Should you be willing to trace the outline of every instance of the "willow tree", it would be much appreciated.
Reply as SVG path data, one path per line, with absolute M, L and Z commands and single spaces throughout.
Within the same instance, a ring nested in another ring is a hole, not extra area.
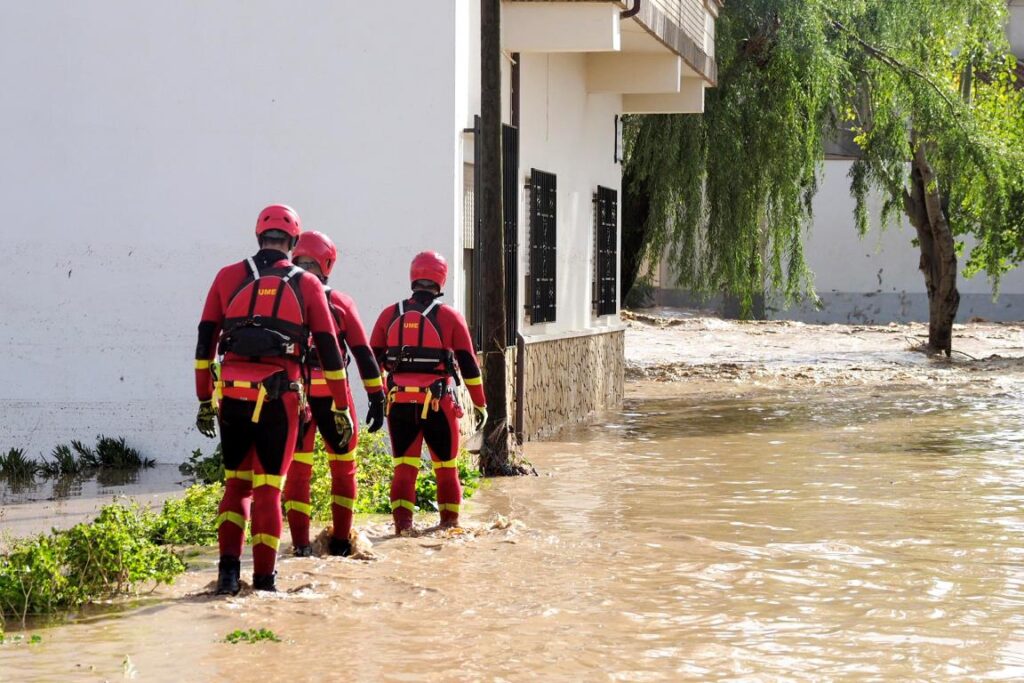
M 803 244 L 823 158 L 823 142 L 843 130 L 854 130 L 863 153 L 852 169 L 851 191 L 857 199 L 856 222 L 862 232 L 868 228 L 866 201 L 871 190 L 884 192 L 883 220 L 903 212 L 916 229 L 930 305 L 930 349 L 950 353 L 952 321 L 960 298 L 956 291 L 958 236 L 973 235 L 977 243 L 969 268 L 986 270 L 994 279 L 1020 257 L 1022 168 L 1019 143 L 1022 127 L 1021 96 L 1013 87 L 1013 64 L 1004 35 L 1005 3 L 1000 0 L 751 0 L 727 3 L 719 19 L 716 49 L 720 67 L 719 87 L 709 90 L 703 116 L 633 117 L 628 126 L 628 159 L 624 172 L 624 217 L 645 216 L 637 259 L 667 255 L 680 285 L 699 293 L 725 292 L 739 297 L 748 310 L 754 297 L 768 290 L 788 301 L 813 296 L 812 278 L 804 258 Z

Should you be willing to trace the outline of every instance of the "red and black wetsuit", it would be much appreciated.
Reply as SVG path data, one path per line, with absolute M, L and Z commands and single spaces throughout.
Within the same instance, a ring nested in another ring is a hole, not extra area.
M 342 541 L 347 540 L 351 531 L 354 503 L 357 493 L 355 452 L 358 442 L 357 427 L 348 443 L 340 442 L 331 411 L 331 397 L 325 382 L 319 360 L 313 355 L 310 364 L 311 381 L 308 394 L 312 415 L 312 423 L 304 427 L 289 471 L 284 493 L 286 511 L 293 544 L 297 548 L 310 545 L 309 531 L 310 519 L 310 483 L 316 432 L 318 428 L 327 451 L 332 481 L 332 502 L 333 536 Z M 338 342 L 347 363 L 346 347 L 356 362 L 368 396 L 383 393 L 380 371 L 368 344 L 366 333 L 353 300 L 349 296 L 328 287 L 326 291 L 328 303 L 338 331 Z M 349 388 L 349 406 L 353 402 Z
M 227 311 L 237 309 L 236 297 L 252 295 L 248 318 L 259 318 L 265 326 L 292 330 L 300 346 L 311 338 L 320 356 L 327 387 L 339 410 L 349 408 L 343 361 L 321 282 L 314 276 L 294 267 L 282 251 L 263 249 L 250 259 L 225 267 L 218 273 L 208 293 L 198 332 L 196 355 L 196 392 L 200 401 L 210 400 L 216 393 L 220 397 L 219 418 L 226 482 L 218 520 L 218 535 L 221 557 L 240 557 L 244 544 L 244 531 L 251 501 L 254 575 L 272 575 L 282 526 L 281 487 L 293 455 L 298 431 L 302 369 L 300 352 L 256 358 L 225 350 L 219 379 L 216 383 L 209 367 L 224 339 L 235 329 Z M 279 309 L 278 288 L 290 287 L 292 307 L 286 313 Z M 262 278 L 257 283 L 278 282 L 255 291 L 254 267 Z M 282 276 L 281 280 L 268 280 L 267 275 Z
M 428 447 L 437 480 L 438 502 L 442 524 L 457 524 L 462 494 L 456 463 L 459 450 L 459 418 L 462 412 L 455 399 L 454 370 L 460 374 L 475 405 L 486 406 L 482 380 L 469 331 L 463 316 L 453 308 L 436 301 L 435 295 L 425 291 L 415 291 L 410 299 L 388 307 L 380 315 L 372 331 L 370 345 L 377 358 L 388 371 L 388 423 L 394 458 L 395 470 L 391 488 L 391 505 L 397 531 L 411 527 L 415 501 L 415 489 L 423 442 Z M 401 337 L 400 346 L 407 347 L 410 357 L 421 355 L 430 357 L 437 352 L 448 356 L 458 367 L 440 361 L 432 368 L 425 362 L 416 369 L 425 371 L 404 371 L 410 365 L 400 362 L 395 366 L 395 325 L 407 327 L 412 334 L 408 339 Z M 441 348 L 418 353 L 416 344 L 423 343 L 424 335 L 419 334 L 419 324 L 432 326 L 438 334 Z M 422 321 L 405 322 L 403 311 L 424 313 Z

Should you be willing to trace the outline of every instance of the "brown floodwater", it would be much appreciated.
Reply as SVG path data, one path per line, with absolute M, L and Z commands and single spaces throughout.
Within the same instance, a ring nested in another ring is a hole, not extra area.
M 470 501 L 467 534 L 390 539 L 381 520 L 363 521 L 378 559 L 286 558 L 280 564 L 282 594 L 216 599 L 202 593 L 214 575 L 210 553 L 175 585 L 128 609 L 41 630 L 42 644 L 0 646 L 0 680 L 103 680 L 135 675 L 138 680 L 624 680 L 935 680 L 1022 679 L 1024 667 L 1024 382 L 1008 379 L 972 389 L 812 389 L 728 397 L 688 396 L 629 401 L 626 410 L 554 441 L 527 447 L 541 477 L 494 481 Z M 230 630 L 267 627 L 285 642 L 233 645 L 220 642 Z M 513 521 L 507 528 L 492 528 L 499 515 Z

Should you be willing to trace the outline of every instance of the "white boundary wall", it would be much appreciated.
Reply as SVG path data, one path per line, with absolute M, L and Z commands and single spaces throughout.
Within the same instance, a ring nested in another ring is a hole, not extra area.
M 196 327 L 205 293 L 218 267 L 256 251 L 252 229 L 260 207 L 282 200 L 297 207 L 307 227 L 329 232 L 342 250 L 333 285 L 353 295 L 368 326 L 381 308 L 407 291 L 407 265 L 414 252 L 429 247 L 454 257 L 461 192 L 460 136 L 464 113 L 456 111 L 456 61 L 468 46 L 456 40 L 457 14 L 465 13 L 466 0 L 371 2 L 237 0 L 160 3 L 38 0 L 0 5 L 0 122 L 4 151 L 0 158 L 0 205 L 4 206 L 3 235 L 10 262 L 0 275 L 3 354 L 0 363 L 0 448 L 26 447 L 33 457 L 73 438 L 89 441 L 98 433 L 121 436 L 163 462 L 179 462 L 193 448 L 214 446 L 195 432 L 192 366 Z
M 918 270 L 919 249 L 911 243 L 916 233 L 907 221 L 881 229 L 879 224 L 880 200 L 873 201 L 870 210 L 872 229 L 864 238 L 858 236 L 853 215 L 854 201 L 849 192 L 849 161 L 831 160 L 825 162 L 820 190 L 814 201 L 814 223 L 805 243 L 806 258 L 815 276 L 815 289 L 826 306 L 821 312 L 805 306 L 769 313 L 769 317 L 817 322 L 887 323 L 893 321 L 927 320 L 927 301 L 923 276 Z M 999 301 L 993 302 L 990 283 L 984 274 L 968 280 L 960 276 L 959 287 L 962 298 L 958 322 L 977 316 L 992 320 L 1024 320 L 1024 270 L 1018 269 L 1002 276 Z M 960 259 L 961 272 L 967 255 Z

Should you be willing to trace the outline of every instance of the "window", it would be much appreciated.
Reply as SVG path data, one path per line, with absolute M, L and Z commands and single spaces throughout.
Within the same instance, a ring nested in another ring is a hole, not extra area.
M 594 310 L 598 316 L 611 315 L 617 313 L 617 270 L 618 266 L 617 251 L 617 190 L 599 186 L 594 196 L 594 212 L 595 246 L 593 296 Z
M 556 318 L 556 260 L 557 180 L 554 174 L 532 169 L 529 180 L 529 272 L 527 282 L 527 309 L 531 323 L 553 322 Z
M 474 332 L 474 340 L 479 338 L 478 330 L 477 297 L 478 288 L 476 280 L 477 268 L 476 243 L 477 239 L 476 184 L 476 164 L 464 164 L 463 173 L 463 230 L 462 234 L 463 252 L 463 272 L 464 294 L 463 309 L 470 330 Z

